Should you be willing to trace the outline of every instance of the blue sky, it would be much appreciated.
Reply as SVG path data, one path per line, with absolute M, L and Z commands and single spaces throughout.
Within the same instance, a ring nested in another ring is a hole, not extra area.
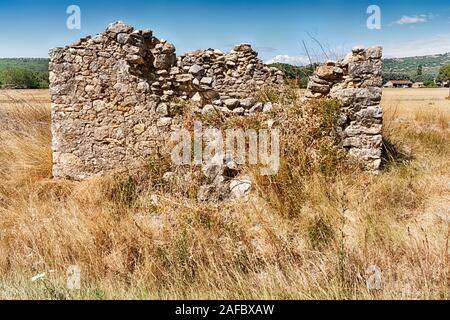
M 200 0 L 194 1 L 168 0 L 74 1 L 43 0 L 39 1 L 23 0 L 10 1 L 0 0 L 0 27 L 2 31 L 0 38 L 0 57 L 46 57 L 49 48 L 69 44 L 83 36 L 102 32 L 107 24 L 115 20 L 121 20 L 136 27 L 152 29 L 157 37 L 166 39 L 175 44 L 178 53 L 200 48 L 217 48 L 229 52 L 232 44 L 244 42 L 251 43 L 259 52 L 261 58 L 266 61 L 286 61 L 299 64 L 306 61 L 306 54 L 300 41 L 305 40 L 311 54 L 318 59 L 322 58 L 321 50 L 307 33 L 319 40 L 330 55 L 341 55 L 355 45 L 384 45 L 385 56 L 399 57 L 450 52 L 450 2 L 430 0 L 424 1 L 375 1 L 279 0 L 239 1 Z M 69 5 L 78 5 L 81 10 L 81 30 L 70 30 L 65 26 L 68 15 L 65 11 Z M 369 5 L 378 5 L 381 10 L 381 30 L 371 30 L 366 27 L 368 15 L 366 11 Z

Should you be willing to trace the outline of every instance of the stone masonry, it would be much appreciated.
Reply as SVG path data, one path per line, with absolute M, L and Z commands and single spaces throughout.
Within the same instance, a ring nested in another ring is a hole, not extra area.
M 216 49 L 200 50 L 176 57 L 174 45 L 164 40 L 156 38 L 150 30 L 137 30 L 120 22 L 116 22 L 109 25 L 105 32 L 93 37 L 87 37 L 70 46 L 50 50 L 50 89 L 52 104 L 53 176 L 80 180 L 92 177 L 112 169 L 128 167 L 143 161 L 162 147 L 172 131 L 182 126 L 183 110 L 180 110 L 180 100 L 192 101 L 200 113 L 215 110 L 225 113 L 245 114 L 262 111 L 265 107 L 254 99 L 255 93 L 265 85 L 283 86 L 283 73 L 277 69 L 266 66 L 257 57 L 257 53 L 247 44 L 238 45 L 229 53 L 225 54 Z
M 266 86 L 280 89 L 284 87 L 283 73 L 277 69 L 264 65 L 249 44 L 238 44 L 229 54 L 213 49 L 193 51 L 177 57 L 174 45 L 164 40 L 156 38 L 150 30 L 137 30 L 120 22 L 109 24 L 106 31 L 93 37 L 87 37 L 65 48 L 57 48 L 50 51 L 50 89 L 52 104 L 52 126 L 53 176 L 80 180 L 92 177 L 113 169 L 129 168 L 145 162 L 151 154 L 159 154 L 173 131 L 182 128 L 184 108 L 194 108 L 194 112 L 203 113 L 217 111 L 223 114 L 245 115 L 256 112 L 264 112 L 272 109 L 271 104 L 258 102 L 255 94 Z M 356 48 L 342 60 L 319 66 L 309 82 L 305 99 L 320 98 L 336 98 L 342 103 L 339 125 L 343 147 L 347 148 L 350 154 L 363 161 L 369 170 L 377 171 L 380 165 L 382 139 L 381 134 L 382 118 L 381 101 L 381 47 L 368 48 Z M 215 173 L 217 168 L 222 170 L 223 164 L 205 164 L 203 170 Z
M 277 69 L 266 66 L 257 58 L 257 53 L 247 44 L 236 45 L 230 53 L 225 54 L 216 49 L 199 50 L 182 55 L 178 59 L 178 65 L 183 66 L 183 71 L 195 76 L 192 82 L 193 87 L 207 100 L 212 100 L 216 106 L 230 108 L 234 110 L 237 108 L 243 108 L 242 113 L 254 106 L 255 103 L 252 97 L 261 87 L 269 83 L 276 86 L 281 86 L 284 84 L 283 73 Z
M 339 128 L 339 134 L 343 147 L 347 149 L 350 155 L 363 162 L 368 170 L 376 172 L 380 168 L 381 160 L 382 137 L 381 133 L 382 127 L 382 109 L 380 105 L 382 94 L 382 47 L 374 47 L 366 49 L 360 47 L 356 47 L 343 59 L 335 62 L 329 61 L 323 65 L 318 67 L 309 81 L 305 99 L 318 98 L 331 98 L 339 100 L 342 106 L 340 117 L 338 122 Z

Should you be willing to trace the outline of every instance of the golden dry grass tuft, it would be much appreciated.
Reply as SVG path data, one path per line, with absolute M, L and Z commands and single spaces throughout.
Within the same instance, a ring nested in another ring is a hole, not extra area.
M 27 92 L 1 92 L 0 101 L 0 298 L 75 299 L 173 298 L 280 299 L 449 299 L 450 171 L 450 132 L 448 126 L 449 108 L 428 109 L 427 101 L 442 102 L 433 96 L 421 102 L 424 109 L 412 110 L 404 91 L 390 91 L 382 103 L 385 110 L 385 137 L 389 144 L 384 170 L 377 177 L 362 171 L 355 164 L 343 162 L 329 137 L 334 106 L 327 105 L 310 110 L 316 122 L 307 127 L 300 115 L 295 118 L 295 96 L 276 97 L 286 108 L 273 112 L 281 124 L 289 117 L 292 126 L 285 131 L 292 138 L 282 147 L 286 151 L 279 175 L 271 180 L 257 180 L 258 194 L 246 202 L 198 203 L 194 196 L 197 178 L 186 179 L 193 184 L 187 193 L 176 184 L 158 178 L 165 164 L 159 158 L 152 161 L 144 175 L 115 174 L 82 182 L 51 179 L 49 104 L 38 99 L 46 92 Z M 66 289 L 66 268 L 71 265 L 80 265 L 83 288 L 74 291 Z M 369 291 L 365 282 L 370 275 L 366 271 L 373 264 L 382 270 L 382 289 Z M 45 272 L 44 279 L 32 282 L 30 277 Z M 184 169 L 195 175 L 195 170 Z

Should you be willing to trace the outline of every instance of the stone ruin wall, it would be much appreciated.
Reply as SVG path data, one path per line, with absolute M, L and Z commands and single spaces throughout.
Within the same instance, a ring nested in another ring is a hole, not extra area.
M 270 84 L 277 86 L 281 86 L 284 84 L 283 73 L 277 69 L 269 67 L 263 64 L 261 60 L 257 58 L 257 53 L 247 44 L 236 45 L 230 53 L 225 54 L 216 49 L 199 50 L 183 55 L 178 58 L 178 65 L 183 66 L 183 71 L 193 75 L 196 77 L 192 82 L 193 88 L 201 94 L 207 100 L 211 100 L 215 106 L 224 107 L 228 108 L 239 114 L 244 113 L 252 112 L 251 108 L 255 106 L 254 95 L 259 89 L 265 85 Z M 225 108 L 221 110 L 228 112 Z
M 151 30 L 137 30 L 118 21 L 108 26 L 105 32 L 93 37 L 87 37 L 72 45 L 50 50 L 50 89 L 52 104 L 52 124 L 53 176 L 81 180 L 100 174 L 108 170 L 129 167 L 142 161 L 162 147 L 172 131 L 182 127 L 183 120 L 177 99 L 195 102 L 200 113 L 215 109 L 225 113 L 246 114 L 263 110 L 264 105 L 256 101 L 252 95 L 265 85 L 283 86 L 283 73 L 277 69 L 266 66 L 257 58 L 257 53 L 247 44 L 238 45 L 229 53 L 225 54 L 216 49 L 200 50 L 176 57 L 174 44 L 154 37 Z
M 164 40 L 154 37 L 151 30 L 137 30 L 120 22 L 116 22 L 108 26 L 105 32 L 93 37 L 84 38 L 74 44 L 64 48 L 57 48 L 50 51 L 50 89 L 52 102 L 53 176 L 80 180 L 92 177 L 112 169 L 125 168 L 144 162 L 152 153 L 157 153 L 173 131 L 183 127 L 183 117 L 179 101 L 191 101 L 196 111 L 204 113 L 213 110 L 242 115 L 269 110 L 272 105 L 259 102 L 255 99 L 255 93 L 265 86 L 282 88 L 284 84 L 283 73 L 277 69 L 265 66 L 248 44 L 237 45 L 229 54 L 213 49 L 195 51 L 176 57 L 174 45 Z M 380 167 L 382 111 L 380 107 L 381 93 L 381 47 L 367 49 L 357 48 L 342 60 L 318 67 L 309 82 L 305 99 L 326 97 L 338 99 L 343 106 L 339 122 L 342 144 L 351 154 L 364 161 L 368 169 L 376 171 Z
M 382 90 L 382 47 L 373 47 L 366 49 L 356 46 L 344 59 L 336 61 L 329 61 L 316 69 L 314 75 L 310 78 L 305 96 L 306 100 L 316 98 L 330 98 L 339 100 L 342 107 L 338 122 L 338 133 L 343 147 L 348 150 L 348 154 L 363 162 L 366 168 L 371 171 L 377 172 L 381 164 L 382 134 L 382 120 L 383 114 L 381 106 Z

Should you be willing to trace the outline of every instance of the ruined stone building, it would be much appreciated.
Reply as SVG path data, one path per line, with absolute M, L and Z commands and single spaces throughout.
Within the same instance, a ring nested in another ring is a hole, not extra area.
M 137 161 L 143 160 L 163 144 L 171 130 L 181 127 L 182 121 L 177 99 L 198 101 L 204 109 L 216 108 L 222 112 L 231 112 L 239 114 L 262 111 L 263 105 L 254 100 L 253 95 L 264 85 L 283 86 L 283 73 L 277 69 L 266 66 L 257 57 L 257 53 L 247 44 L 238 45 L 228 54 L 212 49 L 195 51 L 176 57 L 174 44 L 155 38 L 150 30 L 137 30 L 120 22 L 116 22 L 108 26 L 105 32 L 93 37 L 87 37 L 72 45 L 50 50 L 50 88 L 52 105 L 53 163 L 53 176 L 77 179 L 85 179 L 114 168 L 125 167 Z
M 231 52 L 227 53 L 212 49 L 194 51 L 177 57 L 172 43 L 156 38 L 150 30 L 137 30 L 119 21 L 108 26 L 105 32 L 92 37 L 84 38 L 71 46 L 50 50 L 50 87 L 52 106 L 52 126 L 53 176 L 80 180 L 89 178 L 109 170 L 128 166 L 145 159 L 163 145 L 172 131 L 182 127 L 183 117 L 179 107 L 181 101 L 195 101 L 202 109 L 198 112 L 205 112 L 212 109 L 225 113 L 245 115 L 271 107 L 255 100 L 255 93 L 266 85 L 281 89 L 284 84 L 283 73 L 277 69 L 264 65 L 249 44 L 236 45 Z M 318 68 L 309 83 L 306 98 L 327 97 L 340 99 L 343 106 L 340 124 L 343 145 L 352 154 L 365 161 L 369 169 L 377 170 L 380 164 L 381 148 L 381 48 L 355 48 L 351 54 L 341 61 L 330 62 Z

